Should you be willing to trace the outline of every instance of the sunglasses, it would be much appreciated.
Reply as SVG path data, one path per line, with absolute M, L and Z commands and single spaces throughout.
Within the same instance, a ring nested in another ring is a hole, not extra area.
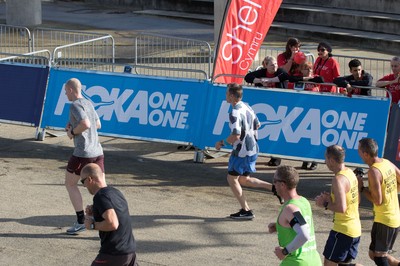
M 327 50 L 324 48 L 318 48 L 317 51 L 321 52 L 325 52 Z
M 83 185 L 88 177 L 85 178 L 80 180 Z

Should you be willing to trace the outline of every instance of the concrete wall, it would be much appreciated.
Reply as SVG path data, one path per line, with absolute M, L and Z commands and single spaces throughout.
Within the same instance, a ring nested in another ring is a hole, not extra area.
M 225 10 L 226 4 L 228 0 L 219 0 L 215 2 L 214 3 L 214 43 L 216 44 L 218 43 L 219 33 L 221 29 L 222 22 Z
M 212 14 L 213 10 L 208 7 L 210 2 L 214 2 L 215 6 L 227 0 L 153 0 L 82 0 L 82 1 L 100 4 L 115 5 L 125 5 L 140 9 L 144 8 L 147 9 L 160 9 L 182 11 L 186 11 L 187 8 L 196 12 L 196 7 L 199 13 L 200 12 L 208 14 Z M 366 11 L 400 14 L 400 4 L 399 0 L 351 0 L 353 1 L 345 0 L 301 0 L 303 1 L 295 0 L 283 0 L 283 3 L 318 6 L 322 6 L 336 8 L 341 8 Z
M 84 0 L 84 2 L 91 3 L 113 6 L 118 5 L 123 6 L 127 6 L 136 10 L 152 9 L 157 10 L 179 11 L 206 14 L 213 14 L 214 10 L 212 5 L 213 1 L 199 0 Z
M 26 26 L 26 27 L 39 25 L 42 24 L 42 11 L 41 0 L 10 0 L 6 2 L 6 22 L 8 25 L 21 26 Z
M 400 14 L 400 1 L 398 0 L 338 0 L 304 0 L 300 1 L 296 0 L 283 0 L 283 3 L 292 4 L 310 5 L 315 6 L 320 6 L 336 8 L 349 9 L 361 11 L 380 12 L 385 13 Z

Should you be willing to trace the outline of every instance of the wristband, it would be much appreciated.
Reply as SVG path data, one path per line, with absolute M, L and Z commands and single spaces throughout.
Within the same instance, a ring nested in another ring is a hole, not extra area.
M 285 246 L 282 250 L 282 254 L 286 256 L 289 254 L 289 253 L 286 247 Z
M 90 224 L 90 229 L 93 230 L 95 229 L 95 223 L 94 220 L 92 224 Z

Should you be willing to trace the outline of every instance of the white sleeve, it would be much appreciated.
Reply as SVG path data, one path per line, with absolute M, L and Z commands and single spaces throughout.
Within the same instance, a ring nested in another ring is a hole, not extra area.
M 296 223 L 293 227 L 293 228 L 297 234 L 295 238 L 286 246 L 287 251 L 290 253 L 296 250 L 305 244 L 310 238 L 309 230 L 309 226 L 307 223 L 303 225 L 299 226 L 301 225 L 298 223 Z

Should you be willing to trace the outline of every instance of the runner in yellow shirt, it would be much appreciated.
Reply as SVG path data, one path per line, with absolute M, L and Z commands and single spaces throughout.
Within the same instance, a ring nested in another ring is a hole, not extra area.
M 327 148 L 325 154 L 325 161 L 327 166 L 335 175 L 332 179 L 332 187 L 330 193 L 324 192 L 320 195 L 316 197 L 316 205 L 334 212 L 334 224 L 327 240 L 323 254 L 325 258 L 323 264 L 327 266 L 334 265 L 355 265 L 350 263 L 357 257 L 361 233 L 361 225 L 358 208 L 359 202 L 358 182 L 356 177 L 352 170 L 346 167 L 344 162 L 345 158 L 345 149 L 337 145 L 332 145 Z
M 395 265 L 400 265 L 400 261 L 387 253 L 391 250 L 396 239 L 400 226 L 400 213 L 397 193 L 400 182 L 400 170 L 391 162 L 383 158 L 378 158 L 378 146 L 375 140 L 370 138 L 364 138 L 359 141 L 358 152 L 363 161 L 370 167 L 368 173 L 368 187 L 364 187 L 362 180 L 359 179 L 359 188 L 362 193 L 369 201 L 373 203 L 374 221 L 371 233 L 371 243 L 369 247 L 369 256 L 378 266 Z

